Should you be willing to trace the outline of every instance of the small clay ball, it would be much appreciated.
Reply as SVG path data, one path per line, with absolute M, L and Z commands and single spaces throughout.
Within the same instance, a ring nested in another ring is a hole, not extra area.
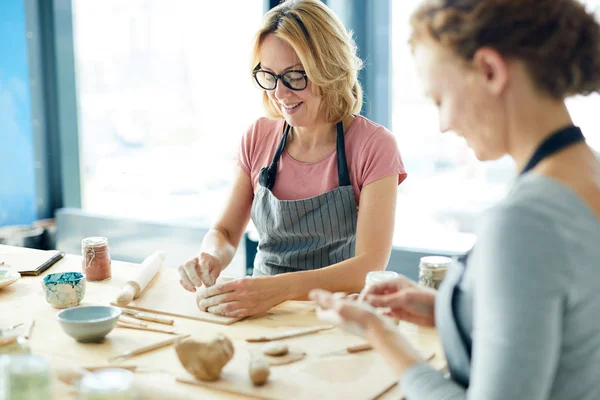
M 270 374 L 270 368 L 268 363 L 262 358 L 257 358 L 250 361 L 249 370 L 249 374 L 251 380 L 255 386 L 259 386 L 264 385 L 267 381 Z
M 263 349 L 263 353 L 266 355 L 271 356 L 275 356 L 277 357 L 287 355 L 289 350 L 287 345 L 283 343 L 279 343 L 275 342 L 276 343 L 270 343 L 264 346 Z

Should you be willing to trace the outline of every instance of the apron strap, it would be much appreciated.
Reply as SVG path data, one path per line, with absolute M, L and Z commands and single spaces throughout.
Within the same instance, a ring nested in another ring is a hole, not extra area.
M 345 186 L 351 185 L 349 170 L 347 163 L 346 155 L 345 150 L 345 144 L 343 127 L 343 123 L 341 121 L 337 123 L 336 155 L 337 159 L 338 179 L 340 187 Z
M 277 167 L 278 162 L 285 148 L 286 143 L 288 135 L 290 131 L 291 127 L 287 122 L 285 125 L 283 134 L 277 149 L 271 163 L 268 167 L 264 167 L 260 170 L 259 177 L 259 184 L 267 189 L 271 190 L 275 183 Z

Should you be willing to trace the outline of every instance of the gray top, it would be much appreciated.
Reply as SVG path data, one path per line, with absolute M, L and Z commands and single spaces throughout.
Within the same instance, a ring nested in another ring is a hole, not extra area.
M 408 369 L 400 379 L 408 400 L 441 399 L 600 399 L 600 221 L 586 204 L 569 188 L 553 179 L 529 172 L 520 178 L 504 201 L 486 213 L 477 228 L 477 243 L 462 279 L 446 278 L 436 300 L 436 321 L 441 335 L 445 331 L 458 338 L 451 329 L 444 329 L 440 324 L 462 328 L 472 340 L 472 357 L 464 357 L 464 343 L 448 346 L 444 343 L 446 357 L 455 367 L 452 380 L 444 378 L 442 374 L 425 364 L 418 364 Z M 443 302 L 450 302 L 448 286 L 459 284 L 460 295 L 454 304 L 454 314 Z M 462 371 L 469 382 L 468 390 L 456 381 Z

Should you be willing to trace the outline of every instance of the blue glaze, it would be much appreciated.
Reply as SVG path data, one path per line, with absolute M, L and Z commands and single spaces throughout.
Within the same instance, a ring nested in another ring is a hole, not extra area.
M 84 297 L 86 289 L 86 279 L 84 274 L 77 272 L 62 272 L 50 274 L 44 277 L 42 281 L 42 286 L 47 301 L 56 308 L 65 308 L 78 305 Z

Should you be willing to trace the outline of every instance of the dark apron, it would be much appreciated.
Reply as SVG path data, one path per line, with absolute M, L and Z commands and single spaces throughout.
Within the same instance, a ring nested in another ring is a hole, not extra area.
M 271 191 L 275 182 L 278 162 L 284 150 L 290 127 L 286 124 L 282 138 L 270 165 L 261 169 L 259 176 L 259 188 L 252 203 L 251 217 L 260 237 L 254 264 L 253 276 L 258 276 L 317 269 L 343 261 L 354 256 L 357 218 L 357 208 L 346 159 L 343 126 L 341 121 L 337 125 L 336 153 L 339 187 L 318 196 L 299 200 L 278 200 Z
M 448 367 L 453 379 L 465 387 L 469 386 L 472 348 L 472 332 L 467 331 L 457 322 L 459 309 L 457 305 L 466 295 L 460 287 L 468 264 L 468 258 L 473 249 L 454 263 L 453 267 L 444 281 L 438 293 L 436 303 L 436 323 L 448 363 Z M 520 176 L 530 171 L 544 159 L 572 145 L 586 141 L 579 127 L 569 126 L 552 134 L 537 148 L 533 155 L 519 175 Z

